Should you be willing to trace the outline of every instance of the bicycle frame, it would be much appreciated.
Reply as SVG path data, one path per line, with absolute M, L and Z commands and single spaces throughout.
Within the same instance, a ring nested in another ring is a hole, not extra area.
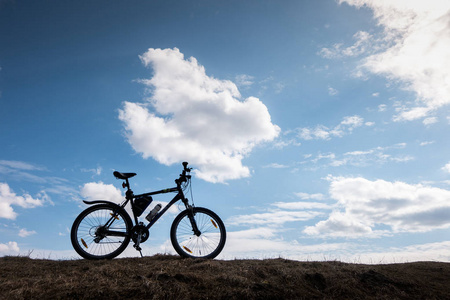
M 132 190 L 130 188 L 128 178 L 122 186 L 127 188 L 126 195 L 126 199 L 120 206 L 123 210 L 129 201 L 132 208 L 133 218 L 136 226 L 139 224 L 138 219 L 134 211 L 134 199 L 138 197 L 145 196 L 149 196 L 174 192 L 177 192 L 177 195 L 165 206 L 154 216 L 147 226 L 146 225 L 147 230 L 151 228 L 171 206 L 181 199 L 186 208 L 192 212 L 193 210 L 191 205 L 189 205 L 188 199 L 184 195 L 183 190 L 181 187 L 181 183 L 177 182 L 177 187 L 169 188 L 152 192 L 134 195 Z M 193 227 L 194 233 L 198 236 L 201 234 L 193 217 L 192 213 L 188 215 Z M 114 215 L 111 219 L 114 219 Z
M 186 199 L 182 190 L 178 190 L 178 186 L 173 188 L 165 189 L 148 193 L 141 194 L 134 196 L 134 198 L 142 196 L 149 196 L 174 192 L 178 192 L 172 200 L 165 206 L 155 215 L 147 226 L 146 225 L 147 229 L 150 229 L 169 208 L 178 201 L 181 200 L 185 205 L 187 209 L 189 207 L 188 200 Z M 133 210 L 133 215 L 136 223 L 137 225 L 137 218 Z M 134 201 L 131 201 L 132 205 L 134 205 Z

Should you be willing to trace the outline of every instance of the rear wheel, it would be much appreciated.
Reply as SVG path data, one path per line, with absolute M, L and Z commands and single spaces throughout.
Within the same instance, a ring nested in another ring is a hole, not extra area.
M 71 242 L 76 252 L 83 257 L 87 259 L 111 259 L 123 252 L 128 245 L 130 240 L 130 233 L 132 226 L 132 222 L 128 214 L 123 209 L 116 205 L 112 204 L 99 204 L 88 208 L 81 213 L 74 222 L 71 231 Z
M 195 207 L 193 210 L 194 217 L 199 233 L 198 235 L 195 234 L 193 229 L 188 210 L 181 212 L 175 219 L 171 228 L 171 241 L 174 248 L 178 254 L 184 257 L 199 258 L 213 258 L 220 254 L 225 244 L 226 238 L 226 229 L 221 219 L 213 212 L 205 208 Z

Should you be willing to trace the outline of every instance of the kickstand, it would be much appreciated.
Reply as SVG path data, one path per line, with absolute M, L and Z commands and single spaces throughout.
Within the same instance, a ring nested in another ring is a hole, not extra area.
M 141 249 L 142 251 L 142 248 L 138 245 L 135 244 L 134 247 L 136 250 L 140 252 L 141 258 L 143 257 Z
M 138 251 L 140 252 L 141 258 L 143 258 L 142 251 L 141 252 L 142 248 L 140 246 L 141 234 L 139 234 L 138 237 L 137 241 L 134 245 L 134 248 Z

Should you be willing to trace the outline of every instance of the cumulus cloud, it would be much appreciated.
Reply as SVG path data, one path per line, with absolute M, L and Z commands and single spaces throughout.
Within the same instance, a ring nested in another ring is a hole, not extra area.
M 113 184 L 105 184 L 102 182 L 90 182 L 85 184 L 81 188 L 80 193 L 83 198 L 87 200 L 107 200 L 115 203 L 119 203 L 123 201 L 124 197 L 120 189 L 116 188 Z
M 23 208 L 32 208 L 40 206 L 43 206 L 45 202 L 51 202 L 49 197 L 45 192 L 41 192 L 38 194 L 38 198 L 34 198 L 26 193 L 21 196 L 17 195 L 12 191 L 7 183 L 0 183 L 0 218 L 12 219 L 12 220 L 16 219 L 17 215 L 12 206 L 19 206 Z
M 450 191 L 443 189 L 417 184 L 409 184 L 402 182 L 390 182 L 382 180 L 371 181 L 361 177 L 353 178 L 339 178 L 331 178 L 330 191 L 331 198 L 337 200 L 337 205 L 343 210 L 337 210 L 332 213 L 327 220 L 321 221 L 315 225 L 306 228 L 304 232 L 311 235 L 358 237 L 362 236 L 371 237 L 398 232 L 424 232 L 439 228 L 450 228 L 450 221 L 448 217 L 450 213 Z M 378 225 L 384 225 L 389 227 L 390 231 L 377 230 Z
M 359 116 L 356 115 L 344 117 L 341 123 L 332 128 L 327 127 L 323 125 L 318 125 L 313 128 L 306 127 L 302 128 L 297 128 L 298 137 L 305 140 L 317 139 L 328 140 L 334 137 L 341 137 L 352 132 L 356 128 L 360 127 L 364 125 L 364 119 Z
M 448 163 L 443 167 L 442 166 L 442 170 L 444 170 L 446 172 L 450 173 L 450 162 Z
M 339 212 L 333 212 L 327 220 L 318 222 L 315 226 L 309 226 L 305 228 L 304 233 L 311 235 L 317 235 L 335 237 L 348 237 L 373 236 L 373 232 L 371 227 L 353 218 L 350 218 L 349 216 Z
M 193 56 L 186 60 L 178 48 L 173 49 L 150 49 L 140 57 L 144 65 L 153 69 L 153 78 L 146 80 L 140 80 L 152 90 L 152 96 L 144 103 L 125 102 L 119 113 L 119 119 L 123 121 L 128 141 L 137 153 L 141 153 L 144 158 L 151 157 L 163 164 L 169 165 L 183 161 L 188 161 L 197 167 L 196 176 L 211 182 L 220 182 L 250 176 L 249 168 L 242 165 L 242 160 L 257 144 L 273 140 L 280 133 L 280 128 L 272 123 L 267 107 L 258 98 L 250 97 L 242 100 L 236 85 L 232 81 L 216 79 L 207 75 L 204 69 Z
M 6 244 L 0 243 L 0 256 L 11 255 L 16 255 L 18 254 L 20 250 L 18 246 L 17 242 L 11 241 Z
M 450 103 L 450 54 L 448 50 L 450 46 L 450 2 L 445 0 L 416 1 L 404 0 L 339 0 L 340 3 L 345 3 L 359 8 L 364 6 L 373 10 L 374 16 L 378 23 L 384 30 L 381 37 L 375 38 L 368 35 L 364 35 L 358 39 L 354 46 L 344 48 L 337 46 L 319 52 L 323 57 L 334 58 L 339 54 L 347 53 L 368 54 L 361 61 L 360 67 L 372 73 L 384 76 L 390 80 L 402 83 L 404 88 L 415 93 L 417 97 L 415 105 L 404 106 L 393 119 L 397 121 L 407 121 L 426 117 L 432 112 Z M 372 50 L 364 52 L 362 45 L 370 44 Z

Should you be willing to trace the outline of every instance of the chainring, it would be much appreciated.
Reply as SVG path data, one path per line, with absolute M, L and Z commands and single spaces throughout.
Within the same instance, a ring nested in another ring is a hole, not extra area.
M 138 224 L 140 225 L 135 225 L 131 230 L 131 237 L 133 241 L 134 242 L 136 243 L 138 239 L 139 234 L 141 234 L 141 238 L 140 243 L 142 243 L 146 241 L 149 237 L 149 232 L 145 225 Z

